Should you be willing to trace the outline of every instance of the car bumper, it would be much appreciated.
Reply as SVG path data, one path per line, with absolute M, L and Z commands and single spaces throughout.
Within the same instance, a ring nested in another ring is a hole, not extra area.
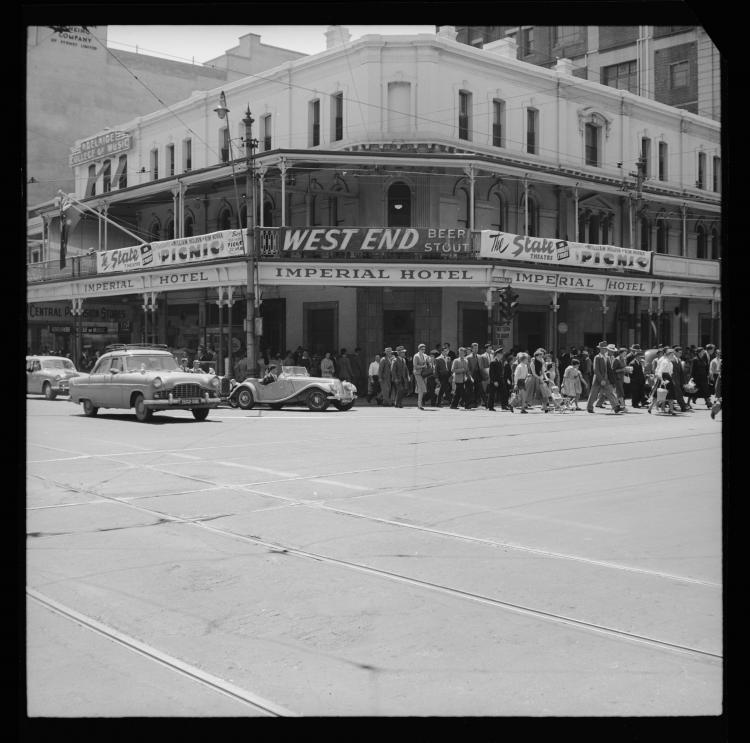
M 215 408 L 219 406 L 221 399 L 217 397 L 206 398 L 201 396 L 200 398 L 182 399 L 158 399 L 144 400 L 144 406 L 152 410 L 186 409 L 207 408 Z
M 67 382 L 59 382 L 61 383 L 53 384 L 51 388 L 54 392 L 58 394 L 62 394 L 66 395 L 70 394 L 69 385 Z

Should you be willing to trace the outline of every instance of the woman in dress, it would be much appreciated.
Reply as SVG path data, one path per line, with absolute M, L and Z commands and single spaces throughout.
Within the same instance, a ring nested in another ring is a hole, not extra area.
M 331 351 L 326 351 L 325 355 L 320 364 L 321 374 L 322 377 L 334 377 L 335 371 L 335 365 L 331 357 Z
M 547 378 L 545 377 L 544 349 L 540 348 L 535 351 L 534 356 L 529 365 L 529 375 L 526 386 L 529 406 L 539 403 L 545 413 L 549 412 L 549 399 L 551 395 Z
M 575 404 L 574 410 L 580 410 L 578 403 L 584 387 L 586 383 L 580 370 L 580 360 L 574 357 L 565 371 L 563 378 L 561 391 L 563 395 L 573 400 Z

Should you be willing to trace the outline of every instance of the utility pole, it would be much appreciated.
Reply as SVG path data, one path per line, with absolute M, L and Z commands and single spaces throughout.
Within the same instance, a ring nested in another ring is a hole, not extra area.
M 259 140 L 252 138 L 252 126 L 254 122 L 248 105 L 243 122 L 245 126 L 246 176 L 246 192 L 249 197 L 249 207 L 247 211 L 246 233 L 248 242 L 247 257 L 246 333 L 247 364 L 249 376 L 257 376 L 256 321 L 258 305 L 257 267 L 255 231 L 255 195 L 254 156 Z

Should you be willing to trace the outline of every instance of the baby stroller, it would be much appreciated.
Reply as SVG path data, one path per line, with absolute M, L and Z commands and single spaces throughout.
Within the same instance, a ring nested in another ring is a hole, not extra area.
M 561 393 L 559 387 L 553 384 L 550 388 L 551 395 L 550 399 L 555 411 L 560 413 L 573 412 L 576 408 L 576 401 L 568 396 Z

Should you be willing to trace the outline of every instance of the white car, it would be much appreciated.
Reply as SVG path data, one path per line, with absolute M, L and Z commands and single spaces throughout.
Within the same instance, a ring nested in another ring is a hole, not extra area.
M 56 356 L 26 356 L 26 365 L 27 394 L 43 394 L 47 400 L 53 400 L 59 394 L 67 395 L 69 391 L 69 382 L 71 378 L 78 376 L 78 372 L 70 359 Z

